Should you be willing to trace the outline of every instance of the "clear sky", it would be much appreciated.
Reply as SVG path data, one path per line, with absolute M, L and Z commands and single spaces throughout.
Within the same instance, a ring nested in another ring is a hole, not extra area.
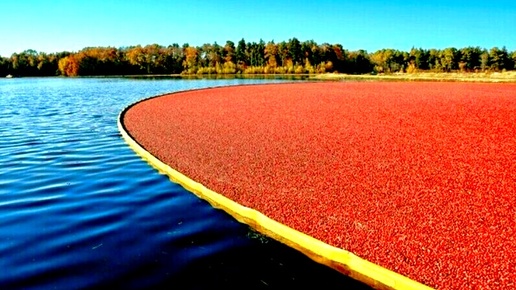
M 278 42 L 295 37 L 301 41 L 313 40 L 319 43 L 339 43 L 349 50 L 364 49 L 371 52 L 383 48 L 393 48 L 408 51 L 411 47 L 434 48 L 477 46 L 485 48 L 506 46 L 509 51 L 516 51 L 516 0 L 482 1 L 474 0 L 434 1 L 364 0 L 355 1 L 335 0 L 240 0 L 228 1 L 204 0 L 1 0 L 0 5 L 0 56 L 6 56 L 28 49 L 45 52 L 76 51 L 89 46 L 112 46 L 116 47 L 153 44 L 167 45 L 188 43 L 195 46 L 215 42 L 224 45 L 227 39 L 236 42 L 243 38 L 247 41 L 272 40 Z

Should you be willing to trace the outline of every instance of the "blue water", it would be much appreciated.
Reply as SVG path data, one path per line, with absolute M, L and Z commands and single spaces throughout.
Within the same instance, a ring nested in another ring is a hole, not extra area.
M 274 82 L 282 80 L 207 80 L 98 78 L 94 79 L 40 78 L 0 79 L 0 289 L 86 289 L 106 287 L 128 289 L 279 289 L 306 286 L 314 288 L 356 288 L 362 285 L 276 242 L 258 235 L 223 212 L 212 207 L 161 175 L 133 152 L 121 138 L 116 125 L 118 115 L 124 107 L 142 98 L 174 91 L 214 86 Z

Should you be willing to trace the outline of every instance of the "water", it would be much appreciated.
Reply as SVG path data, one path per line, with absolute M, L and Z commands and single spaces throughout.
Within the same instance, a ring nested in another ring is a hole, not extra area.
M 196 80 L 103 78 L 99 79 L 23 78 L 0 80 L 0 289 L 84 289 L 105 287 L 129 289 L 206 289 L 210 288 L 253 289 L 280 289 L 304 286 L 318 288 L 341 287 L 363 287 L 354 281 L 312 261 L 291 249 L 258 235 L 223 212 L 215 209 L 160 174 L 135 154 L 122 140 L 116 125 L 117 116 L 124 107 L 142 98 L 174 91 L 214 86 L 274 82 L 282 80 Z

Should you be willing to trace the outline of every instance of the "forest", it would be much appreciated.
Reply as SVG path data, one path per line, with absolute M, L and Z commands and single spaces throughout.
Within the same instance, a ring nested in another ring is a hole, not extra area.
M 349 51 L 340 44 L 317 43 L 313 40 L 303 41 L 294 38 L 279 43 L 272 41 L 246 42 L 243 38 L 236 44 L 229 40 L 223 45 L 207 43 L 201 46 L 180 45 L 176 44 L 165 46 L 155 44 L 143 46 L 139 45 L 119 48 L 111 47 L 88 47 L 76 52 L 43 53 L 31 49 L 5 57 L 0 57 L 0 76 L 75 76 L 177 74 L 309 74 L 335 72 L 349 74 L 365 74 L 412 73 L 421 71 L 444 72 L 484 72 L 488 71 L 499 72 L 516 70 L 516 51 L 509 52 L 505 47 L 494 47 L 489 49 L 478 47 L 431 49 L 413 48 L 409 51 L 402 51 L 394 49 L 383 49 L 370 53 L 364 50 Z

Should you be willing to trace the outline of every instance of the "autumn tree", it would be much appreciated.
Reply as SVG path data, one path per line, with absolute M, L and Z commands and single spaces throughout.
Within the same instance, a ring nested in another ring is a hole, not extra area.
M 138 67 L 139 70 L 145 70 L 147 67 L 145 60 L 143 48 L 139 45 L 137 46 L 131 47 L 126 50 L 125 55 L 126 58 L 131 65 Z
M 265 59 L 267 60 L 267 66 L 273 69 L 275 69 L 276 68 L 278 64 L 277 60 L 278 52 L 278 47 L 273 41 L 267 43 L 264 50 Z
M 403 72 L 407 65 L 410 59 L 409 54 L 393 49 L 381 49 L 370 55 L 370 60 L 373 67 L 376 72 L 380 73 Z M 414 67 L 415 65 L 415 57 L 414 59 Z
M 60 59 L 58 63 L 58 68 L 61 74 L 65 76 L 78 76 L 79 74 L 79 64 L 77 60 L 74 55 L 70 55 Z
M 225 45 L 223 51 L 223 57 L 225 62 L 235 62 L 235 47 L 234 42 L 228 40 Z
M 390 65 L 389 63 L 391 58 L 392 50 L 388 49 L 377 50 L 376 52 L 371 54 L 370 57 L 371 61 L 374 66 L 374 70 L 378 73 L 386 73 L 390 72 Z
M 183 47 L 185 58 L 183 62 L 184 72 L 188 74 L 194 74 L 197 72 L 198 58 L 198 50 L 196 47 L 190 46 L 186 43 Z
M 110 75 L 117 74 L 119 70 L 118 67 L 121 65 L 120 60 L 120 54 L 118 54 L 118 49 L 111 47 L 89 47 L 91 48 L 86 48 L 78 52 L 75 56 L 76 59 L 79 63 L 79 71 L 81 75 Z
M 409 52 L 392 49 L 382 49 L 370 54 L 363 50 L 347 51 L 341 44 L 317 43 L 312 40 L 300 42 L 296 37 L 276 44 L 272 41 L 247 42 L 242 38 L 235 49 L 234 42 L 227 40 L 224 46 L 209 43 L 196 47 L 184 44 L 181 48 L 177 43 L 166 47 L 158 44 L 117 48 L 111 47 L 87 47 L 75 53 L 64 52 L 48 54 L 31 50 L 15 53 L 8 58 L 0 58 L 0 75 L 38 76 L 59 74 L 68 76 L 87 75 L 165 74 L 180 73 L 219 73 L 223 74 L 244 73 L 308 73 L 341 72 L 354 74 L 375 72 L 414 72 L 420 70 L 430 70 L 439 72 L 464 71 L 502 71 L 516 69 L 516 51 L 510 52 L 505 48 L 494 47 L 488 50 L 478 47 L 431 49 L 412 48 Z
M 139 70 L 147 74 L 156 73 L 166 73 L 166 64 L 170 64 L 170 59 L 167 60 L 168 49 L 160 45 L 156 44 L 153 44 L 142 47 L 140 45 L 133 47 L 129 48 L 126 52 L 126 58 L 131 65 L 137 66 Z

